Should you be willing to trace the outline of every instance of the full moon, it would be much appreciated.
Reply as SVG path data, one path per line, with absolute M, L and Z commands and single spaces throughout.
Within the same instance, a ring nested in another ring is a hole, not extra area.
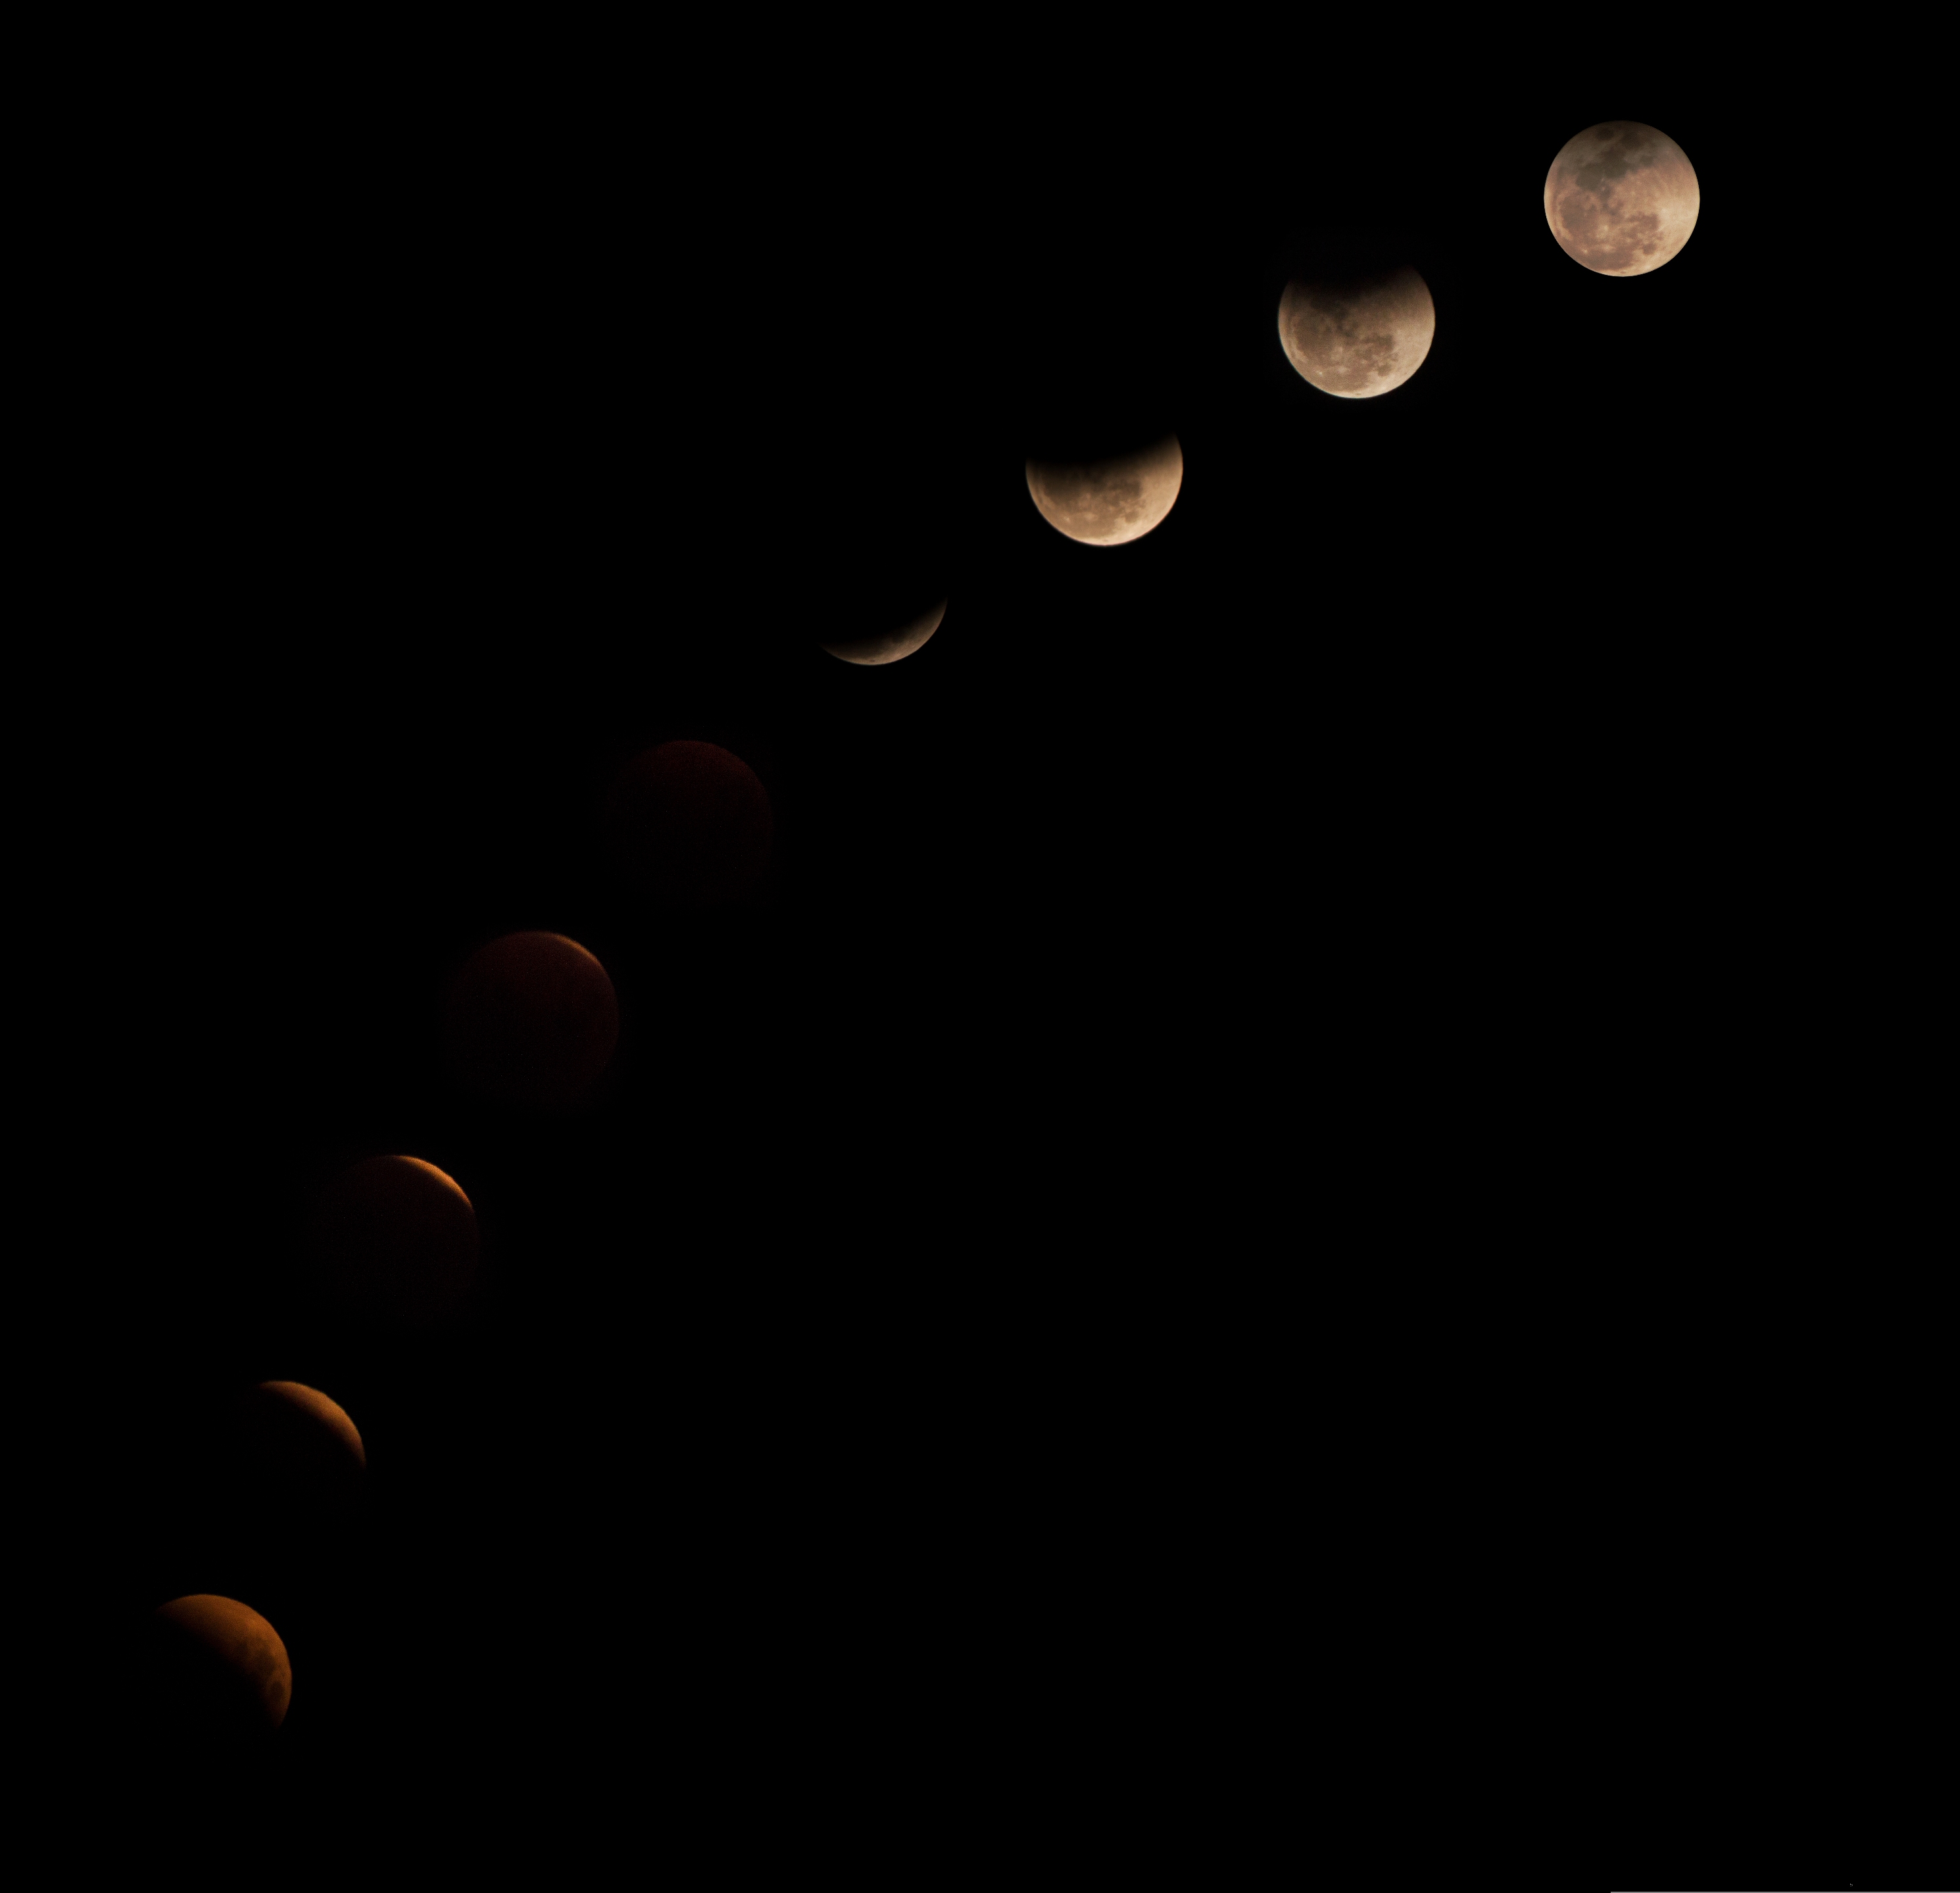
M 466 962 L 448 996 L 444 1021 L 451 1067 L 469 1089 L 498 1103 L 545 1111 L 570 1109 L 587 1094 L 612 1058 L 620 1026 L 617 999 L 612 981 L 597 959 L 579 943 L 554 932 L 525 931 L 505 935 L 484 946 Z
M 438 1321 L 457 1311 L 469 1291 L 478 1264 L 479 1236 L 474 1207 L 453 1179 L 425 1159 L 393 1155 L 369 1158 L 340 1174 L 326 1189 L 317 1212 L 313 1234 L 314 1253 L 324 1289 L 332 1300 L 364 1316 L 414 1324 Z M 315 1439 L 325 1452 L 338 1434 L 339 1449 L 365 1463 L 358 1433 L 336 1405 L 315 1395 L 345 1422 L 348 1440 L 334 1420 L 310 1401 L 298 1401 L 299 1411 L 282 1416 L 278 1407 L 296 1405 L 293 1395 L 266 1395 L 260 1402 L 262 1417 L 282 1420 Z
M 822 647 L 833 656 L 854 664 L 867 666 L 892 663 L 921 649 L 939 627 L 948 603 L 943 599 L 912 621 L 888 632 L 826 644 Z
M 1180 444 L 1174 434 L 1138 452 L 1084 465 L 1028 460 L 1026 476 L 1032 498 L 1044 518 L 1068 537 L 1087 545 L 1112 546 L 1129 542 L 1150 532 L 1168 515 L 1180 492 L 1183 465 Z
M 151 1707 L 160 1717 L 161 1732 L 182 1740 L 228 1742 L 262 1740 L 281 1727 L 290 1703 L 293 1678 L 287 1650 L 275 1630 L 259 1613 L 235 1599 L 213 1594 L 194 1594 L 178 1598 L 158 1608 L 152 1618 L 154 1697 Z
M 1344 398 L 1374 397 L 1400 387 L 1421 367 L 1433 343 L 1436 310 L 1427 285 L 1415 269 L 1404 267 L 1354 277 L 1333 276 L 1290 281 L 1281 297 L 1278 317 L 1279 336 L 1290 363 L 1303 377 L 1324 392 Z
M 1597 125 L 1571 138 L 1555 157 L 1545 180 L 1545 212 L 1554 238 L 1570 257 L 1594 272 L 1622 278 L 1648 273 L 1673 259 L 1686 243 L 1699 215 L 1699 181 L 1685 153 L 1669 138 L 1648 125 L 1615 120 Z

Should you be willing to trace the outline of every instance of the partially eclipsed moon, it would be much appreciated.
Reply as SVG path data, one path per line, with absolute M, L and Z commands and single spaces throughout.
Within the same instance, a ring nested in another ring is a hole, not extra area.
M 243 1415 L 249 1447 L 259 1471 L 274 1478 L 291 1472 L 307 1480 L 328 1481 L 357 1477 L 366 1466 L 365 1446 L 352 1418 L 339 1404 L 320 1391 L 289 1380 L 259 1382 L 247 1398 Z
M 829 654 L 857 665 L 881 665 L 896 661 L 921 648 L 940 625 L 949 602 L 943 600 L 915 619 L 892 631 L 852 640 L 827 643 L 822 647 Z
M 1427 284 L 1414 269 L 1404 266 L 1388 272 L 1353 278 L 1291 281 L 1282 294 L 1278 318 L 1280 338 L 1290 364 L 1302 377 L 1323 391 L 1344 398 L 1373 397 L 1402 386 L 1422 366 L 1433 340 L 1436 311 Z
M 234 1599 L 211 1593 L 180 1597 L 157 1608 L 153 1620 L 159 1700 L 154 1706 L 164 1720 L 164 1732 L 194 1739 L 262 1739 L 277 1731 L 285 1717 L 291 1694 L 292 1675 L 288 1651 L 272 1624 L 251 1608 Z
M 382 1155 L 359 1163 L 335 1179 L 319 1206 L 313 1231 L 315 1254 L 325 1291 L 333 1300 L 364 1316 L 413 1324 L 438 1321 L 459 1310 L 472 1288 L 479 1251 L 474 1207 L 452 1178 L 425 1159 Z
M 587 949 L 565 936 L 540 931 L 505 934 L 480 949 L 463 966 L 448 999 L 444 1023 L 452 1067 L 470 1090 L 498 1103 L 548 1112 L 569 1109 L 587 1096 L 609 1061 L 618 1039 L 619 1020 L 616 991 L 602 964 Z
M 1672 140 L 1652 127 L 1632 122 L 1614 121 L 1596 126 L 1571 138 L 1554 159 L 1544 187 L 1545 211 L 1554 237 L 1568 256 L 1594 272 L 1622 277 L 1640 275 L 1659 268 L 1680 253 L 1699 216 L 1699 182 L 1685 155 Z
M 1112 546 L 1130 542 L 1151 530 L 1168 515 L 1180 492 L 1183 464 L 1180 444 L 1173 434 L 1136 453 L 1083 465 L 1027 461 L 1026 479 L 1031 496 L 1043 517 L 1067 536 L 1087 545 Z

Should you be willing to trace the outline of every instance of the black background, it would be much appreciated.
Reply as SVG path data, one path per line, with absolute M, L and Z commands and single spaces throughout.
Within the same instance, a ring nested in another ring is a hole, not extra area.
M 308 1846 L 419 1828 L 442 1843 L 565 1825 L 734 1850 L 1006 1828 L 1161 1780 L 1255 1812 L 1298 1806 L 1303 1777 L 1394 1817 L 1411 1774 L 1459 1826 L 1503 1818 L 1471 1754 L 1533 1713 L 1501 1652 L 1575 1619 L 1647 1834 L 1746 1831 L 1734 1776 L 1681 1760 L 1682 1702 L 1709 1688 L 1710 1584 L 1682 1579 L 1683 1542 L 1712 1553 L 1727 1598 L 1794 1561 L 1838 1584 L 1847 1533 L 1807 1475 L 1737 1529 L 1710 1441 L 1780 1426 L 1739 1419 L 1765 1309 L 1794 1335 L 1866 1318 L 1841 1269 L 1852 1201 L 1894 1320 L 1918 1292 L 1865 1157 L 1831 1143 L 1834 1188 L 1806 1157 L 1850 1055 L 1818 969 L 1848 952 L 1879 873 L 1867 810 L 1908 792 L 1912 757 L 1876 728 L 1883 664 L 1850 649 L 1806 507 L 1828 415 L 1803 390 L 1761 282 L 1785 236 L 1754 169 L 1772 132 L 1760 67 L 1488 41 L 1398 68 L 1392 26 L 1338 61 L 1305 27 L 1280 46 L 1162 48 L 1115 65 L 1042 40 L 885 53 L 824 41 L 765 64 L 663 46 L 344 50 L 216 67 L 199 90 L 153 96 L 145 158 L 106 185 L 90 343 L 109 393 L 91 441 L 111 570 L 134 615 L 84 700 L 91 740 L 65 780 L 94 843 L 99 1015 L 113 1022 L 81 1109 L 115 1156 L 72 1186 L 114 1249 L 118 1349 L 85 1590 L 119 1651 L 158 1602 L 216 1590 L 262 1609 L 293 1657 L 294 1704 L 246 1798 Z M 437 1057 L 434 997 L 444 972 L 517 927 L 571 934 L 612 972 L 622 1036 L 600 1096 L 552 1123 L 506 1121 L 449 1086 Z M 292 1285 L 310 1193 L 342 1163 L 380 1150 L 428 1158 L 479 1212 L 482 1292 L 437 1337 L 384 1341 L 309 1316 Z M 706 917 L 634 912 L 593 846 L 600 796 L 652 743 L 722 743 L 761 776 L 778 821 L 767 886 Z M 1291 256 L 1329 232 L 1363 233 L 1414 266 L 1437 307 L 1421 371 L 1379 400 L 1338 401 L 1288 365 L 1274 326 Z M 368 1516 L 355 1538 L 305 1560 L 256 1536 L 253 1499 L 212 1470 L 225 1396 L 271 1376 L 339 1400 L 371 1465 Z M 1690 154 L 1703 186 L 1694 237 L 1653 276 L 1599 278 L 1551 240 L 1539 196 L 1553 154 L 1599 120 L 1659 126 Z M 1132 546 L 1063 539 L 1029 502 L 1029 453 L 1106 450 L 1175 428 L 1185 483 L 1165 522 Z M 1825 1661 L 1783 1684 L 1807 1766 L 1868 1755 L 1876 1726 L 1910 1743 L 1898 1672 Z M 860 670 L 819 641 L 883 626 L 942 595 L 945 620 L 901 664 Z M 1570 1437 L 1589 1362 L 1619 1398 L 1592 1477 L 1573 1481 Z M 1754 1729 L 1754 1672 L 1686 1721 Z M 1582 1506 L 1607 1490 L 1618 1523 L 1580 1569 Z M 1882 1424 L 1917 1437 L 1929 1394 L 1894 1393 Z

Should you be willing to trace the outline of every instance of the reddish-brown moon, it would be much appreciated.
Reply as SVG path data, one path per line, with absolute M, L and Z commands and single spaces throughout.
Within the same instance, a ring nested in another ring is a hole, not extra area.
M 612 1057 L 620 1028 L 616 994 L 605 969 L 589 950 L 563 934 L 527 931 L 502 936 L 479 949 L 463 966 L 449 993 L 444 1010 L 444 1035 L 450 1066 L 465 1088 L 488 1101 L 519 1108 L 553 1112 L 571 1109 L 587 1097 Z
M 285 1645 L 272 1624 L 256 1611 L 235 1599 L 213 1593 L 183 1596 L 159 1607 L 153 1615 L 153 1650 L 158 1699 L 153 1706 L 164 1722 L 161 1732 L 190 1739 L 262 1739 L 278 1730 L 288 1713 L 292 1692 L 292 1671 Z
M 630 888 L 662 906 L 682 909 L 709 908 L 740 899 L 759 887 L 768 868 L 774 836 L 774 815 L 766 789 L 749 765 L 731 751 L 705 741 L 679 740 L 664 743 L 636 756 L 622 772 L 607 797 L 602 822 L 616 870 Z
M 367 1317 L 416 1324 L 441 1320 L 458 1311 L 470 1293 L 478 1261 L 479 1236 L 473 1205 L 452 1177 L 424 1159 L 389 1154 L 365 1160 L 337 1176 L 323 1194 L 314 1224 L 314 1251 L 323 1287 L 331 1299 Z

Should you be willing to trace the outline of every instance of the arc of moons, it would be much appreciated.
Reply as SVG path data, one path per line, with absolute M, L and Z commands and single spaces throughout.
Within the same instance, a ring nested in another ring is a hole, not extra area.
M 861 667 L 882 665 L 897 661 L 917 651 L 931 638 L 943 620 L 948 600 L 943 599 L 915 619 L 891 632 L 824 644 L 822 648 L 832 656 Z
M 1554 240 L 1573 260 L 1596 273 L 1624 278 L 1650 272 L 1674 258 L 1687 243 L 1699 215 L 1699 181 L 1685 154 L 1673 141 L 1650 126 L 1627 120 L 1596 125 L 1569 140 L 1554 157 L 1545 181 L 1543 204 Z
M 1138 451 L 1093 463 L 1066 463 L 1028 460 L 1026 471 L 1029 493 L 1042 517 L 1067 537 L 1090 546 L 1113 546 L 1130 542 L 1152 530 L 1168 515 L 1181 490 L 1183 463 L 1180 444 L 1174 433 Z
M 1413 268 L 1404 267 L 1362 275 L 1296 278 L 1287 283 L 1281 298 L 1278 323 L 1282 345 L 1291 365 L 1304 379 L 1323 392 L 1346 399 L 1375 397 L 1402 386 L 1420 368 L 1430 349 L 1435 332 L 1435 306 L 1425 281 Z

